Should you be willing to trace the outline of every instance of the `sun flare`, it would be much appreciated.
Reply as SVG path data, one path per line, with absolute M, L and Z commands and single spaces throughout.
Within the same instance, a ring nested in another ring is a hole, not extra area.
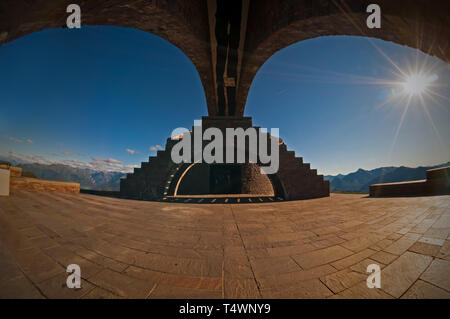
M 438 78 L 436 74 L 431 75 L 421 74 L 412 74 L 408 76 L 407 76 L 402 84 L 403 86 L 404 92 L 411 96 L 416 95 L 422 95 L 430 86 Z

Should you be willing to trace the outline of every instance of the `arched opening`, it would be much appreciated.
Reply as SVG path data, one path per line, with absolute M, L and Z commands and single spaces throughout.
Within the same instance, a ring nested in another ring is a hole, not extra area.
M 172 167 L 164 184 L 163 200 L 181 198 L 187 199 L 200 198 L 213 198 L 214 202 L 218 199 L 217 203 L 227 202 L 231 198 L 242 198 L 245 203 L 247 199 L 250 203 L 252 198 L 256 198 L 259 202 L 288 199 L 289 195 L 283 184 L 283 179 L 278 172 L 274 174 L 266 174 L 262 173 L 261 167 L 266 166 L 259 163 L 230 164 L 228 163 L 213 163 L 211 164 L 195 162 L 193 163 L 181 163 Z M 244 150 L 247 161 L 249 157 L 248 149 Z M 235 147 L 234 152 L 236 154 L 239 147 Z M 245 143 L 249 143 L 248 137 Z
M 246 107 L 247 97 L 254 78 L 260 68 L 271 56 L 289 46 L 298 42 L 325 36 L 358 36 L 379 39 L 410 47 L 439 58 L 444 61 L 450 61 L 450 31 L 448 27 L 448 16 L 445 12 L 450 11 L 450 3 L 444 0 L 435 2 L 431 5 L 421 1 L 409 1 L 408 5 L 387 0 L 377 2 L 382 11 L 382 28 L 367 28 L 367 6 L 372 2 L 363 0 L 337 1 L 282 1 L 262 0 L 257 2 L 251 2 L 249 10 L 249 19 L 247 25 L 247 34 L 251 35 L 246 42 L 246 54 L 243 61 L 241 77 L 238 89 L 237 108 L 237 115 L 243 115 Z
M 206 98 L 208 111 L 213 115 L 215 111 L 215 98 L 211 71 L 210 48 L 208 42 L 209 37 L 207 7 L 207 2 L 173 1 L 153 1 L 146 3 L 135 0 L 120 0 L 113 3 L 98 3 L 85 1 L 79 4 L 81 8 L 81 17 L 82 28 L 88 26 L 114 26 L 141 30 L 165 39 L 178 48 L 191 60 L 199 74 Z M 9 0 L 0 2 L 0 45 L 32 33 L 53 28 L 66 28 L 66 20 L 69 15 L 66 11 L 69 1 L 50 1 L 18 2 Z M 70 32 L 77 32 L 77 29 L 71 29 Z
M 407 166 L 411 168 L 440 165 L 448 162 L 450 145 L 446 136 L 450 136 L 448 105 L 448 85 L 450 78 L 449 65 L 440 59 L 411 48 L 390 42 L 372 38 L 351 36 L 328 36 L 299 42 L 279 51 L 266 61 L 256 74 L 247 102 L 247 114 L 252 114 L 260 126 L 280 127 L 280 134 L 288 146 L 302 156 L 323 174 L 332 178 L 340 174 L 346 175 L 361 170 L 360 174 L 374 169 Z M 368 172 L 366 181 L 351 180 L 349 176 L 344 190 L 367 193 L 371 180 Z M 339 190 L 338 179 L 331 183 L 331 190 Z M 422 179 L 412 175 L 413 179 Z
M 200 76 L 195 66 L 186 54 L 163 38 L 137 29 L 111 26 L 84 26 L 79 30 L 55 28 L 29 34 L 0 46 L 0 61 L 3 106 L 0 112 L 0 155 L 2 159 L 15 164 L 27 164 L 25 171 L 39 171 L 38 177 L 45 179 L 80 182 L 83 189 L 119 191 L 120 179 L 164 148 L 167 137 L 174 128 L 189 126 L 193 119 L 205 114 L 207 104 Z
M 268 175 L 261 174 L 258 164 L 212 164 L 198 163 L 188 167 L 183 173 L 178 181 L 179 185 L 175 191 L 173 196 L 184 195 L 235 195 L 270 196 L 275 196 L 274 186 Z

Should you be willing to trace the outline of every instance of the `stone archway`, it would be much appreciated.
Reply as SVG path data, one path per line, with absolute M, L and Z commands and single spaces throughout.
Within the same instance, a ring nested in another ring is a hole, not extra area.
M 374 1 L 358 0 L 303 1 L 293 0 L 261 0 L 250 4 L 247 26 L 247 38 L 238 91 L 236 115 L 243 116 L 249 90 L 256 74 L 263 64 L 275 53 L 288 46 L 301 41 L 321 36 L 340 35 L 372 37 L 408 46 L 437 57 L 450 63 L 450 19 L 447 14 L 450 10 L 450 2 L 443 0 L 439 0 L 429 3 L 422 1 L 409 1 L 405 3 L 398 1 L 381 0 L 376 2 L 382 8 L 382 29 L 368 29 L 366 23 L 367 16 L 366 7 Z
M 209 113 L 215 113 L 215 105 L 216 101 L 213 86 L 209 41 L 208 16 L 206 2 L 199 0 L 182 0 L 160 1 L 132 0 L 80 0 L 76 2 L 81 8 L 81 19 L 82 25 L 109 25 L 133 28 L 148 32 L 167 40 L 178 48 L 191 60 L 199 74 L 204 90 Z M 69 0 L 62 0 L 48 1 L 44 0 L 28 1 L 5 0 L 0 2 L 0 45 L 31 33 L 51 28 L 66 27 L 66 20 L 69 15 L 66 11 L 67 6 L 74 2 Z
M 241 12 L 239 22 L 233 16 L 223 15 L 218 11 L 225 0 L 80 0 L 76 2 L 82 9 L 82 25 L 112 25 L 135 28 L 155 34 L 167 40 L 182 50 L 191 60 L 199 73 L 204 89 L 208 107 L 209 116 L 221 115 L 217 87 L 225 87 L 230 93 L 227 98 L 233 100 L 225 115 L 232 116 L 243 116 L 249 89 L 255 75 L 264 62 L 279 50 L 300 41 L 326 35 L 352 35 L 372 37 L 394 42 L 415 48 L 446 61 L 450 61 L 450 33 L 449 20 L 450 2 L 446 0 L 434 0 L 430 2 L 419 0 L 400 1 L 384 0 L 376 1 L 382 11 L 382 29 L 368 29 L 366 23 L 368 14 L 365 8 L 374 1 L 365 0 L 242 0 L 242 10 L 234 9 Z M 27 34 L 48 28 L 65 27 L 67 15 L 66 8 L 72 0 L 58 0 L 52 1 L 42 0 L 28 1 L 4 0 L 0 3 L 0 45 Z M 230 58 L 218 55 L 227 41 L 233 45 L 227 44 L 232 53 Z M 229 36 L 225 34 L 232 25 L 236 27 L 236 37 L 223 42 Z M 234 66 L 232 71 L 222 74 L 223 64 L 230 63 Z
M 208 195 L 221 194 L 223 193 L 218 192 L 211 188 L 212 175 L 215 167 L 220 166 L 224 167 L 228 164 L 216 165 L 211 165 L 203 163 L 195 163 L 188 165 L 183 165 L 180 171 L 171 180 L 168 192 L 168 196 L 188 195 Z M 258 164 L 250 164 L 230 165 L 228 166 L 237 168 L 240 172 L 239 187 L 239 192 L 227 191 L 222 195 L 237 194 L 265 196 L 279 197 L 285 199 L 285 195 L 283 186 L 277 174 L 269 175 L 264 175 L 260 172 Z

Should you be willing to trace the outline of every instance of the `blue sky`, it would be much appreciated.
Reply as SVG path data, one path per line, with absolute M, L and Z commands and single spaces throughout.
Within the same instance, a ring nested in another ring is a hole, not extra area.
M 28 35 L 0 47 L 0 154 L 22 160 L 46 163 L 60 162 L 80 167 L 126 171 L 152 156 L 176 127 L 192 127 L 194 120 L 208 114 L 201 82 L 193 65 L 181 51 L 163 39 L 139 30 L 97 26 L 78 29 L 52 29 Z M 450 160 L 450 112 L 449 91 L 450 69 L 448 64 L 412 49 L 380 40 L 355 37 L 322 37 L 298 43 L 282 50 L 267 61 L 257 74 L 250 91 L 245 114 L 252 117 L 255 125 L 280 128 L 280 135 L 291 149 L 324 174 L 347 173 L 362 168 L 368 169 L 391 165 L 413 166 L 439 164 Z M 421 105 L 419 96 L 413 96 L 402 126 L 397 130 L 407 102 L 402 86 L 391 82 L 403 82 L 398 69 L 381 54 L 380 49 L 404 72 L 417 62 L 428 66 L 423 70 L 434 79 L 431 88 L 437 95 L 423 94 L 425 108 Z

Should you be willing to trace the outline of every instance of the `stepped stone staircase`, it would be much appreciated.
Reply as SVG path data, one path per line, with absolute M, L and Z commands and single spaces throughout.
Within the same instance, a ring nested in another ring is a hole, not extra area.
M 150 200 L 165 200 L 169 196 L 173 196 L 175 191 L 176 185 L 182 174 L 191 164 L 187 163 L 175 164 L 171 159 L 171 151 L 173 147 L 178 141 L 168 138 L 166 143 L 165 150 L 158 151 L 156 156 L 149 157 L 149 161 L 141 163 L 141 168 L 135 168 L 133 173 L 127 174 L 126 178 L 121 180 L 120 189 L 121 197 L 133 199 Z M 282 198 L 286 200 L 293 200 L 323 197 L 329 196 L 329 181 L 325 181 L 322 175 L 318 175 L 316 169 L 311 169 L 309 163 L 304 163 L 302 157 L 296 157 L 294 151 L 289 151 L 285 143 L 280 143 L 279 148 L 279 169 L 276 174 L 268 175 L 272 183 L 276 197 Z M 225 128 L 230 127 L 234 128 L 241 127 L 245 129 L 252 126 L 251 118 L 236 118 L 232 117 L 222 118 L 216 118 L 204 117 L 202 123 L 202 130 L 211 127 L 216 127 L 225 131 Z M 259 130 L 259 127 L 254 127 Z

